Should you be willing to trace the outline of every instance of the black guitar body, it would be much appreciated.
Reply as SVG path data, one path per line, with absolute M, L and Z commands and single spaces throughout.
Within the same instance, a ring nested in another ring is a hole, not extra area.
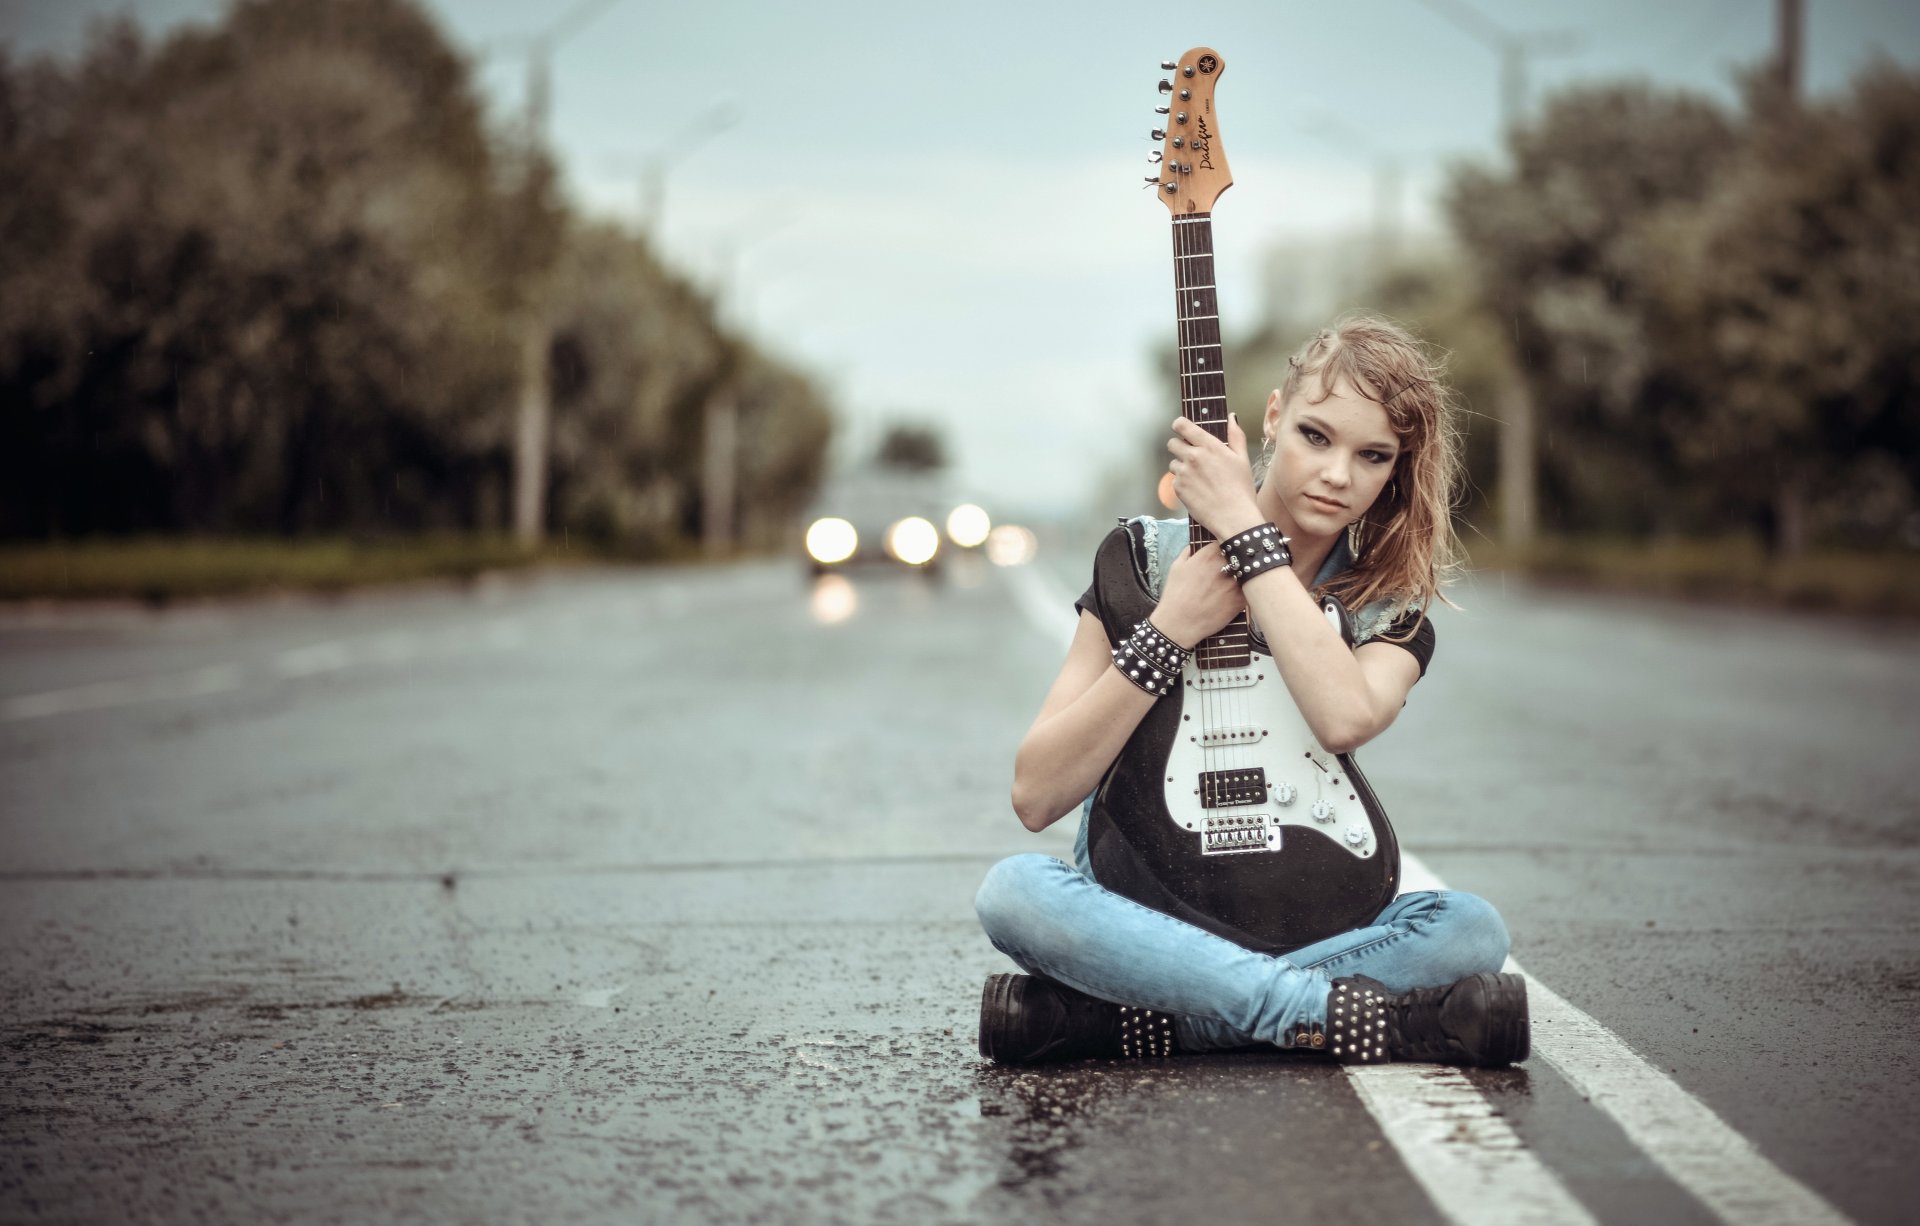
M 1325 755 L 1341 772 L 1342 790 L 1363 806 L 1372 832 L 1373 855 L 1360 859 L 1301 815 L 1302 824 L 1283 824 L 1279 850 L 1227 855 L 1203 855 L 1197 835 L 1174 820 L 1168 810 L 1166 766 L 1176 737 L 1182 734 L 1184 693 L 1179 687 L 1149 710 L 1100 784 L 1089 819 L 1088 846 L 1093 875 L 1103 887 L 1260 953 L 1283 954 L 1371 922 L 1397 894 L 1400 874 L 1399 849 L 1394 831 L 1351 755 Z M 1096 566 L 1105 628 L 1111 642 L 1125 637 L 1155 606 L 1141 576 L 1140 560 L 1125 528 L 1109 534 Z

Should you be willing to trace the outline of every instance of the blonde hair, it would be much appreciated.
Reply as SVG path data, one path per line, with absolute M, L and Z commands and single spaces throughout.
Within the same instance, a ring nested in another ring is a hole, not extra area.
M 1441 590 L 1461 569 L 1461 552 L 1451 519 L 1463 473 L 1456 404 L 1441 379 L 1445 362 L 1404 328 L 1380 316 L 1358 311 L 1344 315 L 1310 339 L 1289 361 L 1291 367 L 1281 391 L 1283 405 L 1297 395 L 1318 404 L 1343 382 L 1381 405 L 1400 444 L 1392 476 L 1357 526 L 1359 549 L 1355 564 L 1323 585 L 1317 593 L 1335 595 L 1353 611 L 1381 599 L 1393 599 L 1396 616 L 1415 601 L 1423 608 L 1435 599 L 1447 600 Z

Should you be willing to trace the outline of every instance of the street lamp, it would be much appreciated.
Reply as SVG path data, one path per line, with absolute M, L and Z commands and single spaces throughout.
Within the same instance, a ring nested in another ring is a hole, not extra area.
M 1510 548 L 1530 545 L 1536 529 L 1537 457 L 1535 412 L 1528 389 L 1518 372 L 1523 368 L 1516 352 L 1513 363 L 1514 374 L 1500 396 L 1499 481 L 1503 539 Z M 1419 0 L 1427 8 L 1499 55 L 1502 130 L 1510 134 L 1521 120 L 1526 100 L 1526 57 L 1531 53 L 1567 53 L 1579 49 L 1582 39 L 1572 31 L 1513 32 L 1501 26 L 1462 0 Z
M 666 176 L 672 167 L 701 150 L 712 139 L 737 126 L 743 118 L 740 108 L 729 100 L 700 112 L 683 126 L 682 132 L 694 134 L 697 139 L 677 141 L 641 154 L 613 155 L 608 160 L 617 169 L 639 168 L 638 208 L 640 229 L 658 245 L 663 241 Z

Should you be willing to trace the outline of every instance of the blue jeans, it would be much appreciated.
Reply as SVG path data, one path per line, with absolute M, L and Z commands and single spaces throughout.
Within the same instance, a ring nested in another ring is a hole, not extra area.
M 1498 972 L 1508 954 L 1509 935 L 1496 909 L 1478 897 L 1450 890 L 1401 894 L 1368 926 L 1337 935 L 1278 957 L 1260 954 L 1107 890 L 1079 871 L 1054 857 L 1028 853 L 1002 860 L 989 871 L 976 896 L 976 913 L 993 944 L 1023 969 L 1111 1002 L 1150 1008 L 1176 1015 L 1176 1038 L 1185 1052 L 1268 1044 L 1288 1047 L 1295 1027 L 1326 1024 L 1326 999 L 1333 977 L 1369 975 L 1394 992 L 1441 986 L 1477 972 Z

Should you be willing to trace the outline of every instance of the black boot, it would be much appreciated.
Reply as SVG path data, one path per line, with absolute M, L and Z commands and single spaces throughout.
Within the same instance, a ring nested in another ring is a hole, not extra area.
M 1404 1061 L 1497 1067 L 1525 1060 L 1530 1051 L 1530 1030 L 1525 981 L 1520 975 L 1480 973 L 1443 988 L 1418 989 L 1396 997 L 1377 981 L 1362 975 L 1335 979 L 1328 1000 L 1325 1051 L 1346 1064 Z
M 1043 977 L 998 973 L 987 978 L 981 1003 L 979 1049 L 982 1055 L 1000 1064 L 1023 1064 L 1124 1056 L 1169 1056 L 1176 1053 L 1172 1014 L 1107 1003 Z

